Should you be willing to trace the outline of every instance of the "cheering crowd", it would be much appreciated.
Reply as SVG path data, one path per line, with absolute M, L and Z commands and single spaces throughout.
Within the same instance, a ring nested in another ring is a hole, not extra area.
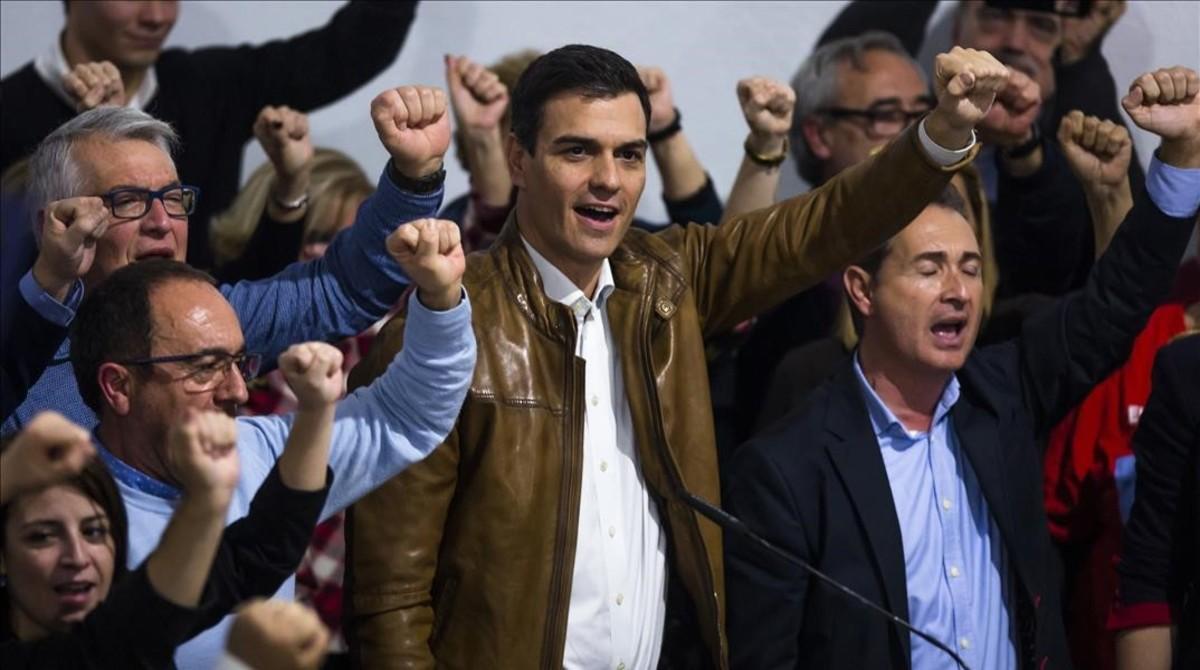
M 313 135 L 306 114 L 350 94 L 393 63 L 420 8 L 411 2 L 349 1 L 322 28 L 258 46 L 163 49 L 180 3 L 65 0 L 63 30 L 38 58 L 0 80 L 3 253 L 0 516 L 0 660 L 5 668 L 912 668 L 1165 670 L 1200 665 L 1200 250 L 1187 248 L 1200 226 L 1200 75 L 1195 61 L 1115 82 L 1099 47 L 1127 3 L 963 0 L 953 9 L 953 44 L 924 70 L 917 57 L 937 2 L 847 2 L 789 83 L 747 73 L 733 92 L 744 115 L 744 156 L 725 198 L 687 137 L 668 73 L 593 44 L 512 53 L 491 66 L 447 54 L 444 87 L 397 84 L 378 93 L 364 115 L 388 158 L 367 167 Z M 660 174 L 667 222 L 636 218 L 650 160 Z M 448 200 L 443 187 L 450 148 L 470 177 L 469 192 Z M 786 164 L 813 188 L 788 200 L 776 198 Z M 253 138 L 269 160 L 243 181 L 242 150 Z M 1144 173 L 1130 132 L 1158 138 Z M 715 523 L 707 502 L 737 517 Z

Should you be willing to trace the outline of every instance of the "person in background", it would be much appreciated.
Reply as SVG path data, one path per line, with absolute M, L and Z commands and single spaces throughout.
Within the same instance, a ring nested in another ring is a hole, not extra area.
M 210 219 L 229 205 L 238 191 L 244 147 L 259 109 L 267 105 L 285 105 L 307 113 L 347 96 L 388 67 L 398 55 L 415 16 L 417 2 L 350 2 L 336 12 L 326 25 L 293 37 L 256 46 L 214 47 L 192 50 L 162 48 L 179 16 L 180 3 L 173 1 L 64 1 L 64 27 L 42 55 L 0 81 L 0 98 L 21 103 L 9 106 L 0 121 L 0 171 L 30 154 L 45 137 L 91 103 L 111 102 L 115 90 L 111 72 L 120 72 L 119 87 L 125 104 L 169 123 L 181 137 L 183 149 L 177 157 L 180 176 L 204 194 L 189 222 L 187 258 L 199 268 L 212 267 L 208 230 Z M 30 252 L 5 246 L 5 263 Z
M 1183 670 L 1200 664 L 1200 569 L 1200 494 L 1200 402 L 1200 336 L 1194 331 L 1161 348 L 1154 364 L 1152 390 L 1132 442 L 1137 458 L 1137 488 L 1118 563 L 1119 587 L 1109 624 L 1116 634 L 1117 670 Z

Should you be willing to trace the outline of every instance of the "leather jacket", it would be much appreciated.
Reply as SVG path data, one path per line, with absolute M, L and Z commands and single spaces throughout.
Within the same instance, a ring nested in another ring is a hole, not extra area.
M 474 378 L 454 432 L 435 452 L 357 503 L 347 529 L 347 626 L 354 656 L 366 668 L 562 668 L 582 478 L 584 362 L 575 356 L 576 324 L 570 310 L 546 297 L 533 263 L 522 245 L 514 212 L 491 250 L 470 255 L 464 282 L 472 301 L 479 353 Z M 913 128 L 871 158 L 810 193 L 714 226 L 673 226 L 655 235 L 632 228 L 610 259 L 615 287 L 606 304 L 645 481 L 658 507 L 669 546 L 668 571 L 685 589 L 699 627 L 692 635 L 712 667 L 727 667 L 721 530 L 691 511 L 678 496 L 681 488 L 717 503 L 720 491 L 704 342 L 818 281 L 875 248 L 917 216 L 965 162 L 941 169 L 925 157 Z M 352 388 L 377 377 L 401 346 L 403 311 L 381 331 L 369 355 L 350 377 Z

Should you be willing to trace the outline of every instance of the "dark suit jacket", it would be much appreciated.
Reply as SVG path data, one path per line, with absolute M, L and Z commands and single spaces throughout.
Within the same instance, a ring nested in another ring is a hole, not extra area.
M 1133 449 L 1137 459 L 1137 488 L 1133 509 L 1125 531 L 1119 568 L 1119 600 L 1111 623 L 1123 628 L 1162 624 L 1169 618 L 1178 627 L 1173 662 L 1174 668 L 1200 668 L 1200 335 L 1190 335 L 1161 349 L 1155 360 L 1152 391 L 1133 439 Z
M 1069 668 L 1058 594 L 1057 566 L 1042 505 L 1040 437 L 1124 358 L 1155 305 L 1167 294 L 1191 230 L 1192 220 L 1168 218 L 1142 194 L 1084 288 L 1026 321 L 1020 338 L 973 352 L 958 375 L 962 392 L 950 415 L 960 444 L 974 469 L 1012 567 L 1016 602 L 1010 604 L 1022 668 Z M 901 533 L 885 468 L 852 368 L 847 364 L 774 430 L 749 443 L 737 453 L 726 479 L 725 505 L 751 527 L 902 617 L 908 617 L 905 568 Z M 725 537 L 731 666 L 751 668 L 908 668 L 910 660 L 909 635 L 789 565 L 764 555 L 737 537 Z

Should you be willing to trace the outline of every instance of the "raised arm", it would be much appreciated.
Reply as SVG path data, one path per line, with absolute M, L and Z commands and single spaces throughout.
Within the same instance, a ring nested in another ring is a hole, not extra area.
M 749 132 L 744 145 L 745 153 L 725 207 L 722 223 L 735 217 L 774 204 L 781 175 L 782 166 L 788 150 L 787 136 L 791 127 L 796 93 L 785 83 L 762 77 L 752 77 L 738 81 L 736 92 Z
M 990 107 L 996 93 L 1007 82 L 1008 70 L 987 53 L 957 48 L 939 56 L 935 80 L 939 104 L 922 122 L 861 163 L 846 170 L 816 190 L 767 208 L 737 217 L 721 226 L 664 231 L 663 239 L 682 252 L 684 269 L 695 295 L 706 335 L 722 332 L 824 278 L 879 245 L 909 223 L 946 186 L 955 170 L 967 164 L 973 153 L 973 129 Z
M 79 472 L 95 455 L 90 433 L 56 412 L 47 411 L 39 414 L 0 452 L 0 506 L 6 505 L 14 498 L 24 493 L 57 483 Z
M 444 92 L 437 88 L 407 86 L 384 91 L 372 102 L 371 113 L 378 136 L 391 159 L 376 193 L 361 206 L 353 225 L 334 238 L 322 259 L 292 265 L 270 279 L 221 287 L 240 318 L 248 349 L 262 352 L 265 360 L 272 361 L 291 344 L 313 340 L 331 341 L 358 334 L 387 313 L 396 304 L 409 280 L 403 269 L 388 252 L 385 241 L 400 223 L 433 215 L 441 204 L 442 159 L 449 145 L 449 123 Z
M 1062 119 L 1058 133 L 1058 140 L 1071 171 L 1083 186 L 1093 227 L 1095 255 L 1099 257 L 1108 246 L 1118 226 L 1134 205 L 1128 172 L 1132 154 L 1132 141 L 1124 126 L 1092 116 L 1085 116 L 1081 111 L 1073 111 Z
M 509 103 L 509 92 L 496 74 L 465 57 L 447 55 L 445 59 L 446 81 L 457 129 L 457 135 L 470 178 L 472 191 L 484 206 L 495 208 L 507 208 L 511 197 L 512 185 L 504 152 L 504 139 L 501 125 Z
M 1057 308 L 1030 318 L 1015 346 L 1019 347 L 1023 394 L 1040 430 L 1046 430 L 1126 357 L 1130 346 L 1152 311 L 1167 296 L 1194 225 L 1200 200 L 1200 77 L 1193 71 L 1179 67 L 1144 74 L 1132 84 L 1123 104 L 1136 125 L 1163 138 L 1148 175 L 1145 192 L 1136 196 L 1134 206 L 1118 229 L 1105 254 L 1096 263 L 1083 289 L 1063 300 Z

